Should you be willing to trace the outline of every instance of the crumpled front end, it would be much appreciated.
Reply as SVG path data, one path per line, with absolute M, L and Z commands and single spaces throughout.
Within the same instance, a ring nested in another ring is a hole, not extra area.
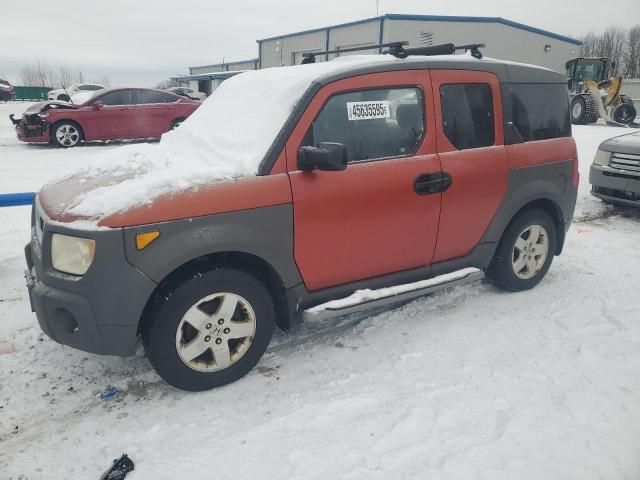
M 46 118 L 46 114 L 38 113 L 24 113 L 21 119 L 16 119 L 13 114 L 9 116 L 16 129 L 17 138 L 22 141 L 27 142 L 48 143 L 50 139 L 49 128 L 49 124 Z

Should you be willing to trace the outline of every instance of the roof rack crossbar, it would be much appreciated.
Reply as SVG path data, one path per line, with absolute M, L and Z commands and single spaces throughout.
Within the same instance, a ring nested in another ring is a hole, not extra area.
M 479 43 L 457 46 L 452 43 L 446 43 L 432 46 L 409 48 L 405 49 L 403 46 L 397 47 L 390 47 L 389 50 L 382 52 L 385 53 L 390 54 L 398 58 L 406 58 L 413 55 L 425 56 L 448 55 L 454 54 L 458 50 L 470 51 L 472 56 L 478 59 L 482 59 L 482 54 L 479 49 L 484 47 L 487 45 Z
M 315 57 L 319 55 L 324 55 L 344 53 L 376 49 L 387 48 L 391 49 L 396 48 L 401 48 L 405 45 L 409 45 L 407 41 L 402 41 L 398 42 L 394 42 L 383 44 L 379 44 L 348 48 L 327 51 L 309 52 L 302 53 L 303 59 L 301 63 L 304 64 L 315 63 Z

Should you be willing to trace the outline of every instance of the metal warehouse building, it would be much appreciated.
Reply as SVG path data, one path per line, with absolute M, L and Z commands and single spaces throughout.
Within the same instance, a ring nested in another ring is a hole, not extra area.
M 484 54 L 492 57 L 544 66 L 557 71 L 564 71 L 566 61 L 579 55 L 581 41 L 498 17 L 473 17 L 388 14 L 382 16 L 258 40 L 259 58 L 236 62 L 190 67 L 190 75 L 172 77 L 182 83 L 188 83 L 192 89 L 211 94 L 221 82 L 240 71 L 300 64 L 305 53 L 337 50 L 356 47 L 375 45 L 398 41 L 408 41 L 410 47 L 425 46 L 451 42 L 460 45 L 474 43 L 485 43 Z M 316 61 L 328 60 L 341 54 L 317 56 Z M 381 48 L 356 53 L 358 54 L 379 53 Z
M 581 41 L 497 17 L 470 17 L 388 14 L 378 17 L 259 40 L 259 68 L 300 64 L 303 53 L 335 50 L 407 40 L 410 47 L 425 46 L 451 42 L 457 44 L 485 43 L 484 55 L 497 58 L 539 65 L 558 71 L 564 71 L 566 61 L 578 55 Z M 323 59 L 330 59 L 340 54 L 332 54 Z M 315 57 L 319 62 L 323 57 Z M 370 53 L 378 53 L 377 49 Z

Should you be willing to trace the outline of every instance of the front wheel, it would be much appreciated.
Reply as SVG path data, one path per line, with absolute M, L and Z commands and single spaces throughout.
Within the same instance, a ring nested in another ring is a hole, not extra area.
M 181 126 L 181 125 L 184 121 L 184 119 L 181 118 L 173 120 L 170 125 L 170 130 L 173 130 Z
M 257 363 L 266 350 L 272 335 L 275 323 L 275 311 L 272 299 L 266 287 L 252 275 L 240 270 L 226 268 L 195 274 L 178 286 L 162 293 L 143 324 L 142 335 L 146 354 L 157 373 L 167 382 L 180 389 L 190 391 L 206 390 L 232 382 L 247 374 Z
M 533 288 L 543 279 L 551 265 L 556 249 L 557 234 L 555 225 L 550 216 L 542 210 L 533 209 L 524 212 L 511 223 L 503 235 L 493 260 L 487 272 L 490 279 L 500 288 L 510 291 L 520 291 Z
M 83 138 L 83 133 L 81 127 L 74 122 L 66 121 L 60 121 L 51 126 L 51 140 L 54 145 L 64 148 L 70 148 L 79 144 Z
M 614 121 L 626 125 L 631 124 L 635 119 L 636 115 L 636 111 L 633 103 L 621 103 L 615 107 L 612 116 Z

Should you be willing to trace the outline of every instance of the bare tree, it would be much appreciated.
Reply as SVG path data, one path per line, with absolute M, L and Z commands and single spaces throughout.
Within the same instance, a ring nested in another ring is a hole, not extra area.
M 624 54 L 624 76 L 627 78 L 640 78 L 640 25 L 636 25 L 630 29 L 627 35 L 627 41 L 626 50 Z
M 175 87 L 179 86 L 179 83 L 174 79 L 170 79 L 157 83 L 154 87 L 158 89 L 163 89 L 163 90 L 168 88 Z
M 580 55 L 585 57 L 598 56 L 597 47 L 599 40 L 599 36 L 592 32 L 588 32 L 582 39 L 582 43 Z
M 615 62 L 615 72 L 623 71 L 624 54 L 626 42 L 626 32 L 618 27 L 608 27 L 600 37 L 597 45 L 600 56 L 608 57 L 611 62 Z
M 96 82 L 106 87 L 106 88 L 110 88 L 111 84 L 110 77 L 106 74 L 102 74 L 98 79 Z
M 22 83 L 27 86 L 47 87 L 51 87 L 55 84 L 53 71 L 47 63 L 41 60 L 37 60 L 35 63 L 26 66 L 21 69 L 20 76 Z
M 62 65 L 58 69 L 57 82 L 57 86 L 65 88 L 68 88 L 74 81 L 75 76 L 73 71 L 68 66 Z

